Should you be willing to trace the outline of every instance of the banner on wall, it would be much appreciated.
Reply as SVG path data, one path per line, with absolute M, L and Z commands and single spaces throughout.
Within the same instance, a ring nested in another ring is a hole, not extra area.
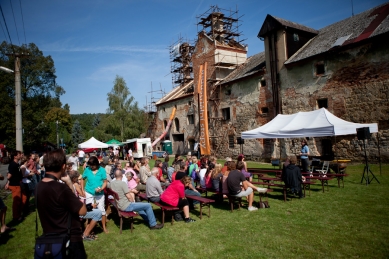
M 199 101 L 199 116 L 200 134 L 200 138 L 199 143 L 200 147 L 200 151 L 202 155 L 210 155 L 209 133 L 208 132 L 208 122 L 207 99 L 207 78 L 206 74 L 207 68 L 207 61 L 202 65 L 200 65 L 200 69 L 199 78 L 197 86 L 197 90 Z

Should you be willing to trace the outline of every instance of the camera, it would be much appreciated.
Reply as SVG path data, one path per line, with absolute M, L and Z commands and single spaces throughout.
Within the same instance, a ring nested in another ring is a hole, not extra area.
M 86 207 L 87 211 L 92 211 L 93 210 L 93 206 L 92 203 L 88 203 L 90 204 L 86 204 Z

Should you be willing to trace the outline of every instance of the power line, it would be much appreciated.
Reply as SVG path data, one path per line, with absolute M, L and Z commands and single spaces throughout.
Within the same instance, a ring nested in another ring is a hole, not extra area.
M 11 0 L 10 1 L 10 3 L 13 16 L 15 26 L 17 34 L 18 42 L 20 47 L 20 41 L 18 33 L 18 31 L 15 18 L 12 4 Z
M 25 43 L 27 46 L 26 36 L 24 24 L 24 19 L 23 15 L 22 10 L 21 0 L 19 0 L 20 5 L 20 9 L 22 18 L 23 29 L 24 33 Z
M 7 40 L 6 37 L 7 37 L 3 27 L 1 22 L 0 25 L 4 34 L 5 38 L 5 40 Z
M 0 10 L 2 14 L 2 15 L 5 25 L 8 35 L 12 48 L 13 48 L 12 40 L 11 39 L 8 28 L 7 23 L 6 23 L 3 11 L 1 5 L 0 6 Z M 15 50 L 14 51 L 15 53 Z

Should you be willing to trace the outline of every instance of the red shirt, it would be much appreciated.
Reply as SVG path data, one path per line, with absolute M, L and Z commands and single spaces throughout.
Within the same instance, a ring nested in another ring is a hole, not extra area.
M 185 196 L 185 187 L 183 183 L 179 180 L 177 180 L 170 184 L 168 188 L 162 193 L 161 197 L 160 197 L 162 201 L 172 206 L 177 206 L 180 198 L 184 198 Z

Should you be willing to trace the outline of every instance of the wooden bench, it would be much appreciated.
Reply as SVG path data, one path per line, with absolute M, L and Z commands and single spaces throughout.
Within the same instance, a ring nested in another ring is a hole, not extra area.
M 265 181 L 259 182 L 260 181 L 256 182 L 251 182 L 251 183 L 256 185 L 260 185 L 269 186 L 266 188 L 270 189 L 270 187 L 279 187 L 283 189 L 284 201 L 286 202 L 287 187 L 283 184 L 277 184 L 269 182 L 263 182 Z
M 179 209 L 180 208 L 176 207 L 159 203 L 160 202 L 154 202 L 153 204 L 160 208 L 161 208 L 162 214 L 162 219 L 161 221 L 163 225 L 165 221 L 165 211 L 178 211 Z M 146 193 L 139 193 L 138 195 L 141 200 L 144 200 L 148 201 L 148 199 Z M 173 225 L 174 221 L 174 215 L 172 212 L 171 225 Z
M 138 213 L 130 211 L 131 212 L 123 211 L 122 211 L 118 208 L 117 203 L 116 201 L 120 199 L 119 198 L 118 194 L 111 189 L 110 188 L 106 188 L 106 192 L 108 197 L 108 201 L 116 210 L 120 219 L 120 234 L 122 234 L 123 217 L 130 220 L 130 224 L 131 234 L 133 231 L 133 218 L 140 215 Z M 110 199 L 109 197 L 110 195 L 114 197 L 114 199 Z
M 200 219 L 202 219 L 202 207 L 204 206 L 208 206 L 208 211 L 209 209 L 208 216 L 209 218 L 210 216 L 210 203 L 212 203 L 216 201 L 211 199 L 210 199 L 199 196 L 186 195 L 186 199 L 187 198 L 194 200 L 199 201 L 200 205 Z

